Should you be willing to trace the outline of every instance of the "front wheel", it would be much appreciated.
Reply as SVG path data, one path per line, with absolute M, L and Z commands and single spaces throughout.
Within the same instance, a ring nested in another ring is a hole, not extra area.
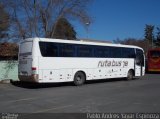
M 132 70 L 129 70 L 127 76 L 127 80 L 133 80 L 134 74 Z
M 77 86 L 84 84 L 85 80 L 85 76 L 84 73 L 80 72 L 77 72 L 74 77 L 74 84 Z

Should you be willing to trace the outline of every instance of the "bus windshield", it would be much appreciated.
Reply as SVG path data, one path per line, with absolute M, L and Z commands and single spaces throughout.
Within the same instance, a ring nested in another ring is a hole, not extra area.
M 160 51 L 151 51 L 150 54 L 151 57 L 154 58 L 160 58 Z
M 160 49 L 158 48 L 154 48 L 156 49 L 152 49 L 148 51 L 148 55 L 147 66 L 147 71 L 150 71 L 153 72 L 151 71 L 155 72 L 159 72 L 160 70 Z

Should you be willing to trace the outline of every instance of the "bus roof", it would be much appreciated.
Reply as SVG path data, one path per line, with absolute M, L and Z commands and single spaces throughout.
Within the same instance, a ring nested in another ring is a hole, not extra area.
M 87 41 L 83 40 L 85 41 L 81 40 L 70 40 L 58 39 L 44 38 L 34 37 L 36 38 L 28 38 L 22 41 L 22 42 L 29 41 L 37 40 L 38 41 L 51 42 L 66 43 L 82 44 L 90 45 L 94 45 L 107 46 L 115 46 L 116 48 L 116 46 L 120 47 L 135 48 L 142 49 L 143 51 L 143 49 L 137 46 L 129 45 L 115 44 L 111 43 L 97 42 L 98 41 L 94 42 L 93 40 L 91 41 Z

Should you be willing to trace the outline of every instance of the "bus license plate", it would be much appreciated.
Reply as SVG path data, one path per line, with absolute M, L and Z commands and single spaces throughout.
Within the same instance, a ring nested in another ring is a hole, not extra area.
M 19 61 L 20 64 L 27 64 L 27 61 Z

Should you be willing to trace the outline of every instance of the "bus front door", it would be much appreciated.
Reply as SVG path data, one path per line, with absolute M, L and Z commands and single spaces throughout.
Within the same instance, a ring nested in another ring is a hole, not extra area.
M 143 75 L 144 65 L 144 55 L 142 50 L 138 49 L 136 49 L 136 53 L 135 64 L 135 76 L 142 76 Z

